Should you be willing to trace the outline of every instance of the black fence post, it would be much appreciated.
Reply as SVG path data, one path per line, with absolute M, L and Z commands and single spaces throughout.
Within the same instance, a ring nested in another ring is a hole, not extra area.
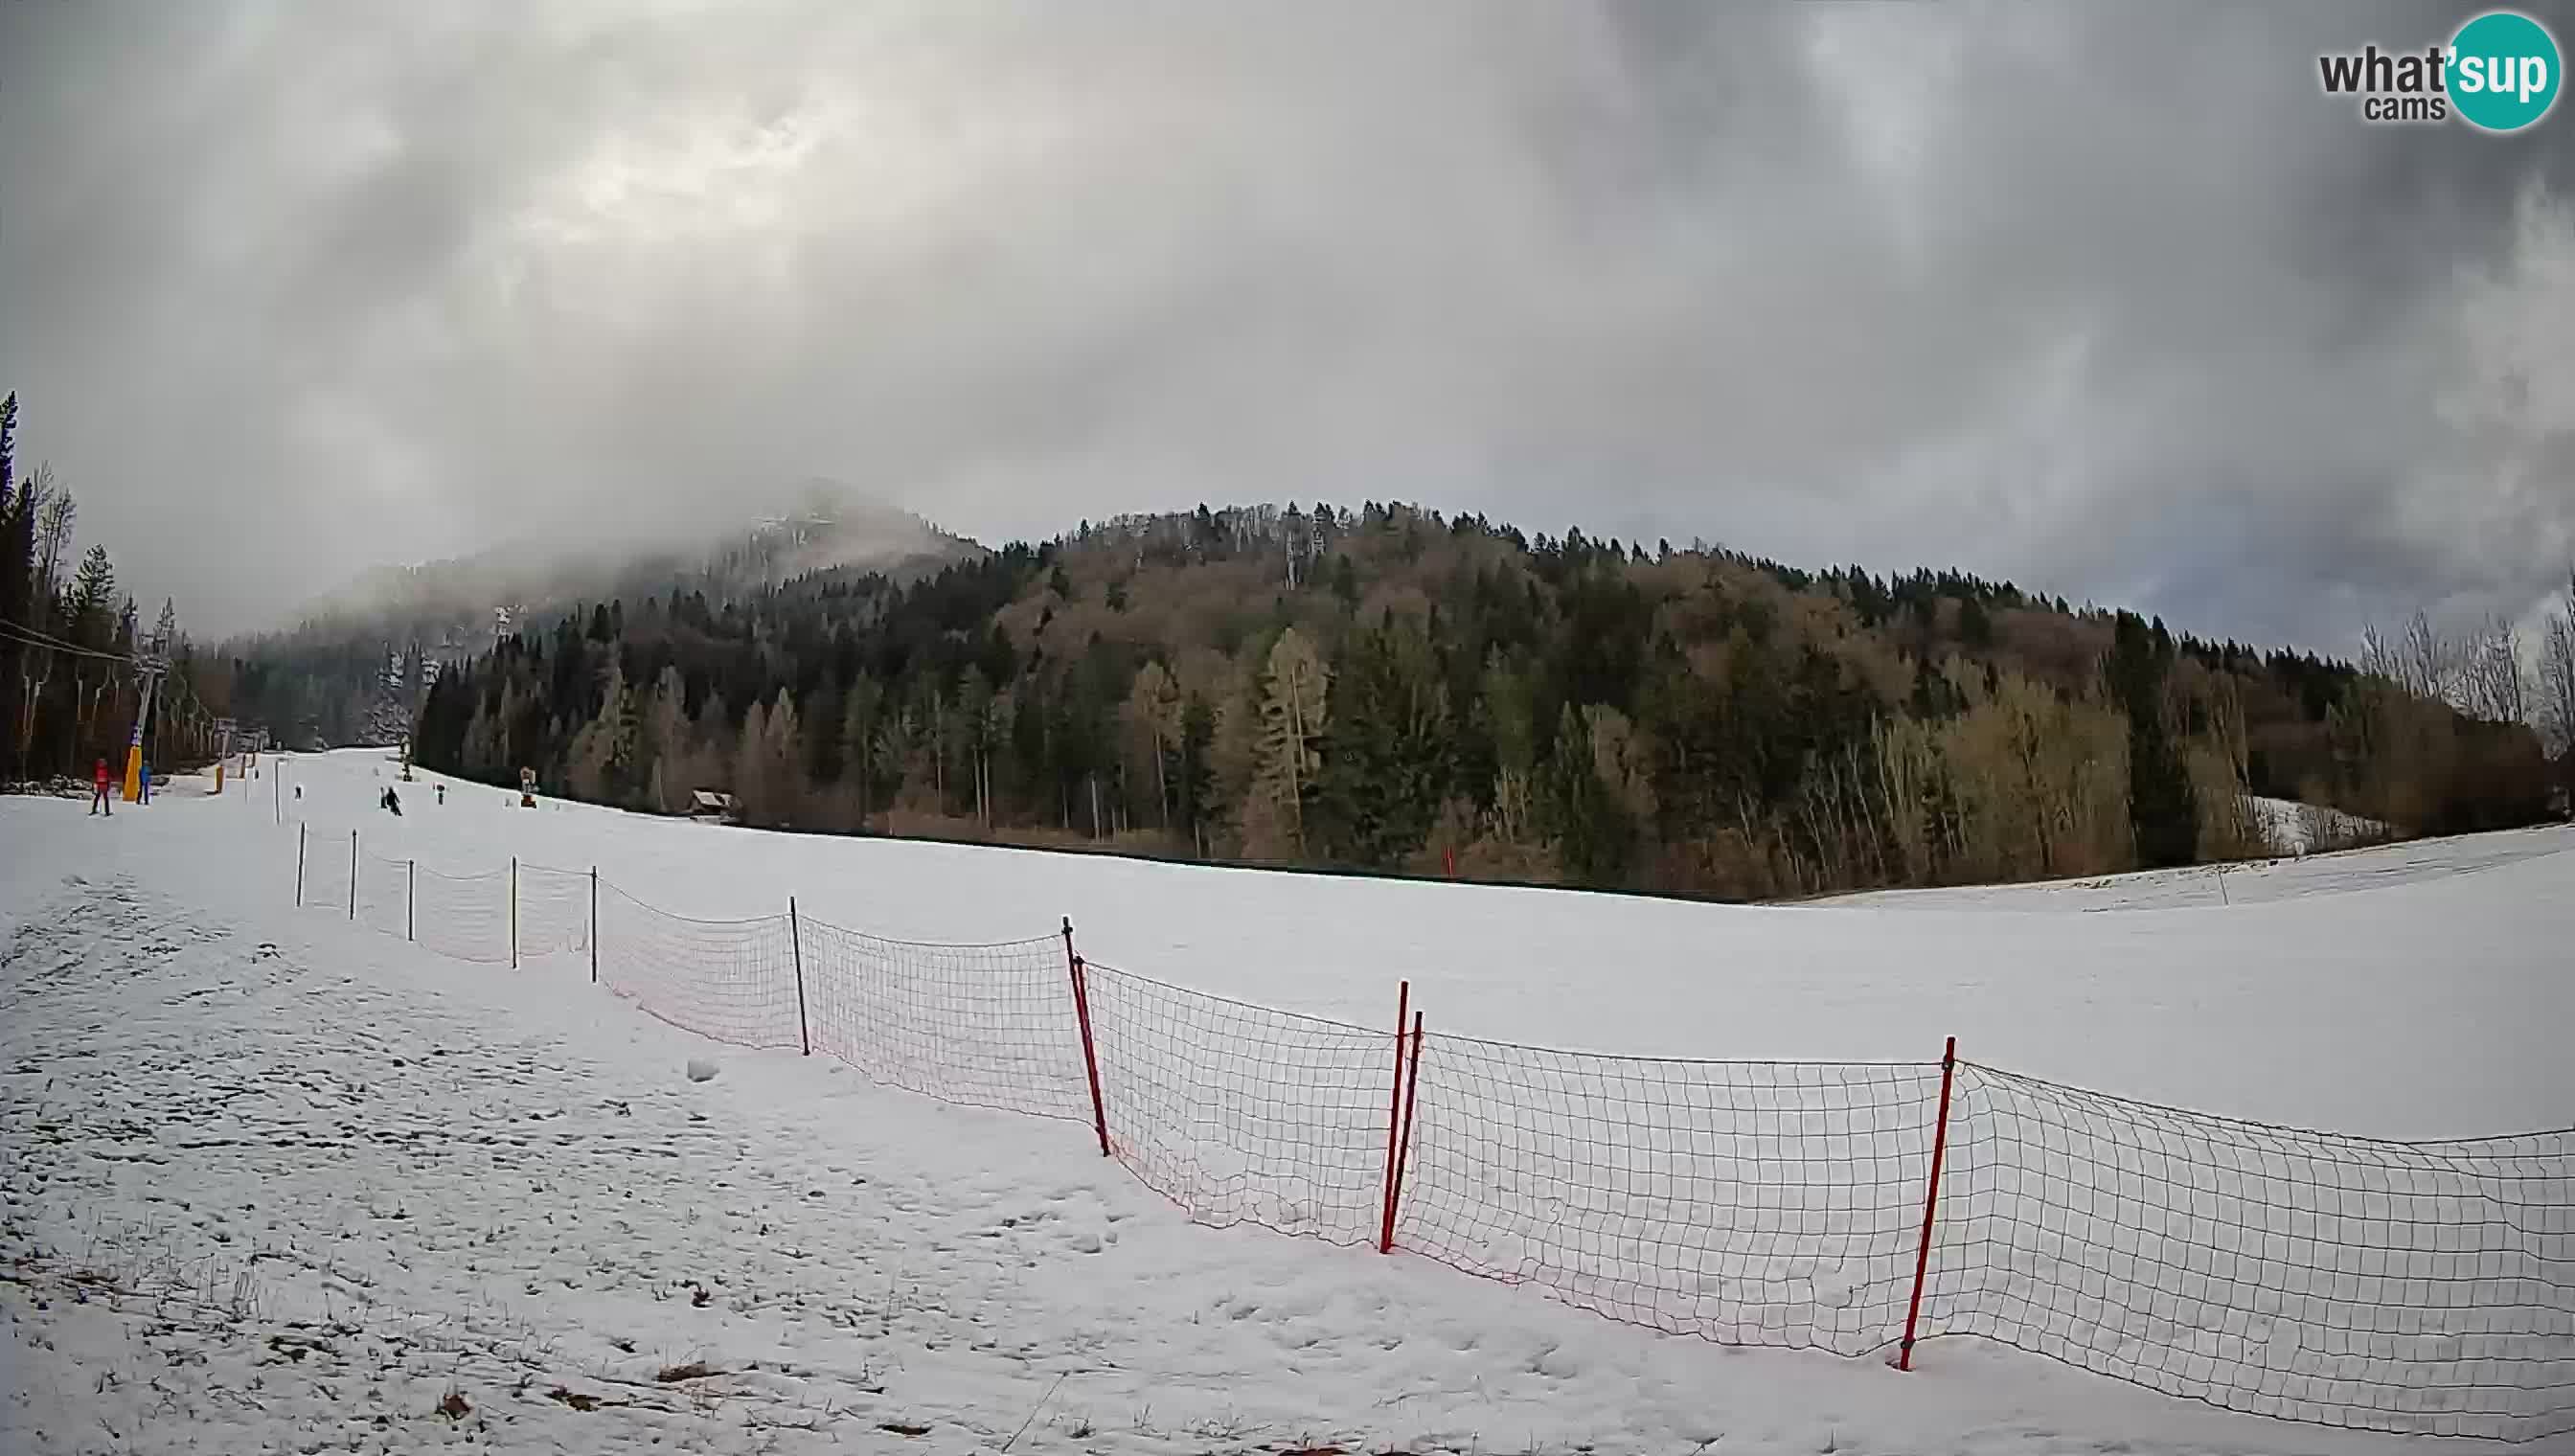
M 811 1056 L 810 1036 L 801 951 L 801 921 L 798 914 L 796 897 L 791 896 L 790 904 L 791 924 L 791 939 L 794 961 L 802 1054 Z

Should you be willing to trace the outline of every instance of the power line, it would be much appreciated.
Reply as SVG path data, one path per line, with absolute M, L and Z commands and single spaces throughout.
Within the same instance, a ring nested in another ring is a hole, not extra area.
M 5 619 L 0 619 L 0 635 L 8 636 L 24 646 L 129 665 L 134 661 L 133 655 L 102 652 L 57 639 L 36 629 Z

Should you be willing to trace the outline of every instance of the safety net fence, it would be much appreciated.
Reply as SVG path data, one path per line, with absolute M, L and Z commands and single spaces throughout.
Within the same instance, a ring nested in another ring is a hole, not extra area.
M 2092 1092 L 1953 1057 L 1917 1063 L 1705 1060 L 1600 1054 L 1337 1021 L 1217 996 L 1084 959 L 1065 932 L 978 945 L 902 941 L 787 912 L 733 919 L 678 916 L 588 872 L 523 864 L 458 876 L 321 837 L 299 849 L 298 902 L 487 965 L 582 962 L 602 985 L 671 1025 L 734 1045 L 832 1055 L 879 1082 L 953 1103 L 1077 1122 L 1139 1180 L 1200 1220 L 1410 1252 L 1628 1323 L 1719 1342 L 1917 1359 L 1922 1340 L 1968 1335 L 2230 1410 L 2335 1426 L 2528 1442 L 2575 1434 L 2575 1132 L 2400 1143 L 2263 1125 Z

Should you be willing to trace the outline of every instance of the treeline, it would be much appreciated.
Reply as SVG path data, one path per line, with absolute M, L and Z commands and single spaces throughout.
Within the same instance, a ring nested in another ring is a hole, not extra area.
M 591 606 L 440 673 L 422 700 L 416 750 L 424 765 L 506 784 L 532 766 L 553 792 L 671 812 L 701 788 L 733 792 L 754 824 L 1118 845 L 1147 852 L 1749 896 L 2097 872 L 2263 853 L 2246 795 L 2300 798 L 2418 833 L 2506 826 L 2546 812 L 2549 765 L 2528 727 L 2480 722 L 2387 677 L 2312 656 L 2172 637 L 2160 623 L 2053 602 L 1959 573 L 1807 572 L 1707 547 L 1526 536 L 1484 520 L 1371 503 L 1362 510 L 1254 508 L 1116 521 L 1041 547 L 1018 546 L 912 584 L 842 571 L 721 602 L 697 592 Z
M 86 780 L 101 757 L 121 776 L 143 693 L 137 654 L 157 650 L 171 667 L 159 684 L 144 755 L 157 773 L 193 768 L 215 752 L 214 718 L 223 713 L 220 688 L 178 624 L 175 605 L 166 601 L 151 629 L 142 629 L 135 599 L 120 588 L 108 552 L 96 544 L 74 556 L 77 499 L 43 464 L 21 479 L 17 471 L 18 397 L 0 399 L 0 781 L 23 786 L 66 778 Z
M 397 647 L 377 635 L 361 636 L 318 626 L 230 645 L 223 665 L 235 714 L 244 723 L 267 728 L 276 741 L 298 749 L 343 745 L 394 745 L 408 737 L 440 659 L 416 642 Z

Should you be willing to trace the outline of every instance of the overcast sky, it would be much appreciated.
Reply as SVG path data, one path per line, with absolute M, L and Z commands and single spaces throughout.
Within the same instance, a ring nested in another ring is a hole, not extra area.
M 2361 614 L 2532 612 L 2575 555 L 2575 105 L 2520 135 L 2368 124 L 2317 86 L 2318 49 L 2424 48 L 2477 6 L 1871 6 L 1025 3 L 159 4 L 0 3 L 0 387 L 22 395 L 21 468 L 49 460 L 134 591 L 174 596 L 200 633 L 257 625 L 365 568 L 495 543 L 744 515 L 739 495 L 821 475 L 873 490 L 987 541 L 1054 535 L 1086 517 L 1263 500 L 1414 499 L 1547 531 L 1719 541 L 1803 565 L 1953 566 L 2223 634 L 2346 650 Z M 2575 4 L 2524 7 L 2574 41 Z

